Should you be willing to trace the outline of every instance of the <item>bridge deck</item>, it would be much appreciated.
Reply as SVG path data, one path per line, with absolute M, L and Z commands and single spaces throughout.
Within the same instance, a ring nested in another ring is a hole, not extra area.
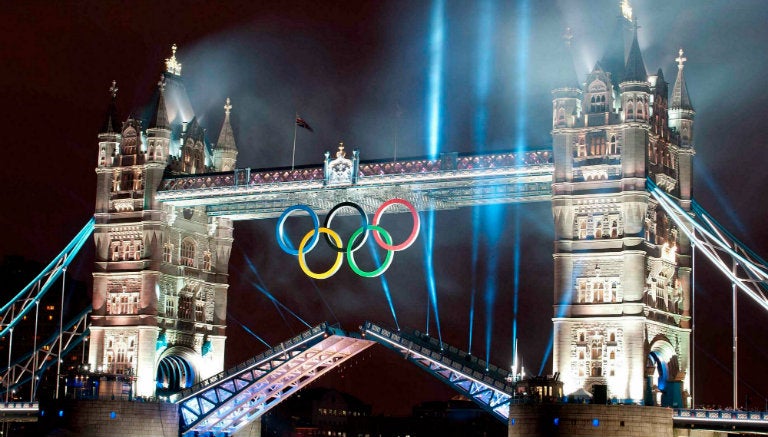
M 509 416 L 509 405 L 513 401 L 514 385 L 510 372 L 490 364 L 444 343 L 441 348 L 437 340 L 415 332 L 411 334 L 390 330 L 366 321 L 363 327 L 363 333 L 365 337 L 380 343 L 403 354 L 407 359 L 436 377 L 479 405 L 498 419 L 506 423 Z
M 205 206 L 208 215 L 227 217 L 235 220 L 278 217 L 285 208 L 300 203 L 307 204 L 320 214 L 326 212 L 342 199 L 358 203 L 370 214 L 384 201 L 396 197 L 408 200 L 419 209 L 453 209 L 470 205 L 538 201 L 550 199 L 553 168 L 551 151 L 536 151 L 517 154 L 511 152 L 477 155 L 442 154 L 439 159 L 416 159 L 393 162 L 361 162 L 356 179 L 349 183 L 329 184 L 322 166 L 291 169 L 275 169 L 263 170 L 239 169 L 232 172 L 183 176 L 164 179 L 156 197 L 163 202 L 176 207 Z
M 182 435 L 231 434 L 259 417 L 286 398 L 333 368 L 370 346 L 373 342 L 349 335 L 324 323 L 305 332 L 229 370 L 206 380 L 197 385 L 174 396 L 171 401 L 179 403 L 182 418 L 181 431 Z

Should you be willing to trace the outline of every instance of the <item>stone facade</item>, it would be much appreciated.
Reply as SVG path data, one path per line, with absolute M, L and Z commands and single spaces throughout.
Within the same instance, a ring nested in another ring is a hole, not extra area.
M 614 37 L 622 39 L 618 53 L 608 53 L 586 77 L 586 83 L 579 83 L 571 65 L 562 69 L 561 86 L 553 91 L 553 140 L 554 168 L 552 205 L 556 234 L 554 257 L 554 371 L 560 373 L 566 394 L 598 384 L 608 385 L 608 397 L 648 404 L 680 405 L 690 391 L 690 244 L 646 191 L 646 177 L 651 179 L 677 200 L 683 208 L 690 208 L 691 160 L 693 153 L 693 112 L 682 72 L 682 51 L 678 60 L 679 73 L 671 101 L 668 105 L 668 87 L 660 69 L 656 75 L 647 75 L 638 43 L 636 26 L 629 52 L 625 57 L 623 38 L 634 22 L 621 16 Z M 620 67 L 607 68 L 617 64 L 610 59 L 624 60 Z
M 228 99 L 218 145 L 210 144 L 192 111 L 181 77 L 181 65 L 176 59 L 174 55 L 166 61 L 166 70 L 159 81 L 155 110 L 145 129 L 143 120 L 131 118 L 120 124 L 117 114 L 115 82 L 111 88 L 112 98 L 106 121 L 100 133 L 97 163 L 96 227 L 94 233 L 96 256 L 89 363 L 95 372 L 135 376 L 134 394 L 149 397 L 178 390 L 223 370 L 229 261 L 233 228 L 231 220 L 208 217 L 202 207 L 177 210 L 162 205 L 156 198 L 157 189 L 166 175 L 180 175 L 232 170 L 238 153 L 228 115 L 232 107 Z
M 544 404 L 543 404 L 538 405 L 513 405 L 510 409 L 509 437 L 555 437 L 559 436 L 576 437 L 673 437 L 673 422 L 671 410 L 666 408 L 652 408 L 633 405 Z

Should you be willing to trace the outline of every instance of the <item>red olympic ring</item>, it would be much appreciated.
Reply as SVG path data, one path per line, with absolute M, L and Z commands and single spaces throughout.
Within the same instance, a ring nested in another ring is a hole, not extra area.
M 414 206 L 409 202 L 403 199 L 393 198 L 383 203 L 374 214 L 373 225 L 377 227 L 380 223 L 381 217 L 385 210 L 395 204 L 399 204 L 405 206 L 411 213 L 413 220 L 413 227 L 410 235 L 405 241 L 397 245 L 388 244 L 383 241 L 378 231 L 373 231 L 374 238 L 379 246 L 386 250 L 399 251 L 403 250 L 411 246 L 415 241 L 420 230 L 420 221 L 419 216 Z

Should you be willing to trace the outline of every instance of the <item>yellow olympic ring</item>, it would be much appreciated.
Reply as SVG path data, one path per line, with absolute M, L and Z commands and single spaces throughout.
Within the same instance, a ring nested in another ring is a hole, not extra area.
M 304 248 L 308 241 L 312 238 L 315 233 L 315 229 L 312 229 L 304 236 L 299 246 L 298 251 L 299 264 L 302 270 L 310 277 L 316 279 L 326 279 L 335 274 L 340 269 L 343 259 L 344 252 L 337 252 L 337 256 L 336 260 L 330 269 L 322 273 L 316 273 L 310 270 L 306 264 Z M 319 227 L 318 232 L 320 234 L 324 233 L 333 239 L 338 247 L 342 247 L 341 237 L 334 231 L 325 227 Z

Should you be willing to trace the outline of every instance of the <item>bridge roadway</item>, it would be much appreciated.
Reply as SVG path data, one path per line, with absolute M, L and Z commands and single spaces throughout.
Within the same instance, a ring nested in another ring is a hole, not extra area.
M 509 372 L 417 331 L 408 332 L 392 330 L 367 321 L 358 333 L 348 333 L 324 323 L 317 326 L 239 365 L 172 396 L 171 401 L 179 405 L 181 419 L 180 434 L 185 436 L 202 435 L 230 435 L 257 419 L 286 398 L 376 342 L 401 354 L 408 360 L 450 386 L 504 423 L 509 421 L 510 405 L 526 401 L 514 397 L 515 382 Z M 674 428 L 739 432 L 768 433 L 768 412 L 754 412 L 671 409 Z
M 360 204 L 367 213 L 373 213 L 383 201 L 396 197 L 410 201 L 417 209 L 450 209 L 481 204 L 550 201 L 553 169 L 552 151 L 544 150 L 520 153 L 501 152 L 478 155 L 441 154 L 437 159 L 413 159 L 402 161 L 374 161 L 353 163 L 357 172 L 346 182 L 334 182 L 328 175 L 328 165 L 262 170 L 240 169 L 230 172 L 190 175 L 163 179 L 156 197 L 165 204 L 180 208 L 205 205 L 207 215 L 238 220 L 278 217 L 287 207 L 297 204 L 307 204 L 320 214 L 326 213 L 342 199 Z

